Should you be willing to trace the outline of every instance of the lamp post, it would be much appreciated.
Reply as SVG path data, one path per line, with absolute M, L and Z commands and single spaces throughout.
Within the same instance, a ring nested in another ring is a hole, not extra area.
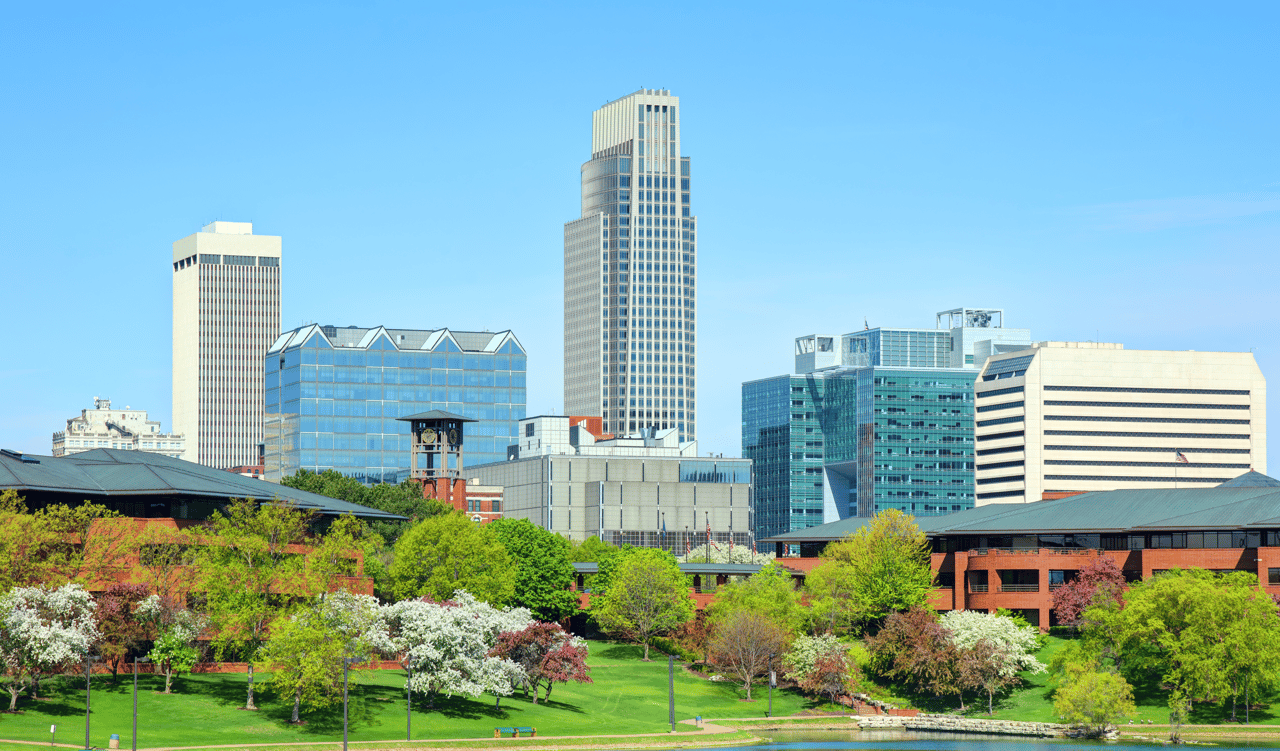
M 669 661 L 669 720 L 671 728 L 671 732 L 675 733 L 675 713 L 674 690 L 674 655 L 668 655 Z
M 90 740 L 90 722 L 91 700 L 91 667 L 93 663 L 101 660 L 100 657 L 91 656 L 87 648 L 85 654 L 86 674 L 86 711 L 85 720 L 86 724 L 85 731 L 85 749 L 91 749 Z
M 133 717 L 132 740 L 132 750 L 137 751 L 137 723 L 138 711 L 137 707 L 138 685 L 138 664 L 150 662 L 149 658 L 145 657 L 140 658 L 135 656 L 133 663 Z
M 411 696 L 412 668 L 411 657 L 406 664 L 408 677 L 406 685 L 406 703 L 407 709 L 406 740 L 412 740 Z
M 767 715 L 767 717 L 772 717 L 772 702 L 773 690 L 775 682 L 772 665 L 772 661 L 774 657 L 774 653 L 770 653 L 768 657 L 768 672 L 769 694 L 769 705 Z
M 348 683 L 349 669 L 352 664 L 363 662 L 366 658 L 362 657 L 343 657 L 344 676 L 343 695 L 343 718 L 344 722 L 343 739 L 343 751 L 348 751 L 348 729 L 349 725 L 348 712 Z

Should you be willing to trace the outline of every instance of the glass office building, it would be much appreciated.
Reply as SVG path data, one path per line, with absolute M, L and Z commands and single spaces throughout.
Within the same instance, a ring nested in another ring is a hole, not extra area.
M 752 460 L 754 528 L 757 537 L 767 537 L 824 523 L 824 485 L 823 480 L 824 436 L 823 431 L 825 378 L 821 375 L 789 376 L 785 375 L 746 383 L 742 387 L 742 456 Z
M 742 384 L 742 455 L 753 460 L 754 532 L 759 539 L 853 516 L 869 516 L 891 507 L 919 516 L 946 514 L 974 507 L 974 383 L 977 372 L 971 369 L 929 368 L 846 368 L 802 375 L 785 375 Z
M 469 417 L 477 422 L 467 424 L 464 463 L 474 465 L 505 460 L 507 446 L 516 442 L 516 423 L 526 415 L 526 352 L 512 332 L 475 332 L 320 326 L 311 324 L 280 335 L 264 358 L 265 384 L 265 478 L 275 482 L 302 469 L 319 472 L 330 468 L 366 483 L 399 482 L 409 477 L 409 424 L 396 418 L 436 409 Z
M 871 516 L 891 507 L 918 516 L 942 515 L 974 507 L 974 384 L 977 373 L 971 369 L 927 368 L 863 368 L 833 373 L 826 379 L 824 481 L 839 516 Z

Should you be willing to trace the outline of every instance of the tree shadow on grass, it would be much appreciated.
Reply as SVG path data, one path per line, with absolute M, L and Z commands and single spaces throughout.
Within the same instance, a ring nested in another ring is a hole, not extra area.
M 643 661 L 644 653 L 642 646 L 627 644 L 616 644 L 600 650 L 594 655 L 600 659 L 622 661 Z M 653 657 L 654 650 L 651 647 L 651 661 Z

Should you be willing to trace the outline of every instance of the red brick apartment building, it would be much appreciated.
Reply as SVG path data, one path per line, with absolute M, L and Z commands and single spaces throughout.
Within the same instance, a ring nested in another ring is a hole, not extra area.
M 1081 567 L 1102 555 L 1115 561 L 1133 582 L 1169 569 L 1194 567 L 1218 571 L 1248 571 L 1271 593 L 1280 595 L 1280 481 L 1252 471 L 1211 488 L 1120 490 L 1093 492 L 1024 504 L 991 504 L 944 516 L 916 519 L 933 546 L 932 562 L 936 586 L 930 603 L 938 610 L 964 609 L 993 611 L 1004 608 L 1022 613 L 1028 621 L 1044 628 L 1057 624 L 1052 609 L 1052 591 L 1074 578 Z M 862 528 L 869 520 L 855 517 L 762 540 L 776 543 L 780 564 L 805 573 L 818 564 L 822 547 Z M 798 546 L 799 558 L 784 555 Z

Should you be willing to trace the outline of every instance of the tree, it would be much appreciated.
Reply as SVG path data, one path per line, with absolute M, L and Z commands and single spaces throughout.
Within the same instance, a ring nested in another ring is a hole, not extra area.
M 1045 666 L 1032 655 L 1038 648 L 1038 634 L 1035 627 L 1018 625 L 1010 618 L 980 611 L 956 610 L 942 614 L 940 621 L 942 627 L 951 633 L 953 640 L 959 648 L 969 648 L 982 641 L 989 642 L 995 650 L 992 658 L 1001 672 L 1007 675 L 1014 675 L 1023 670 L 1035 673 L 1044 672 Z
M 620 634 L 644 647 L 644 661 L 649 661 L 649 648 L 653 638 L 680 626 L 693 617 L 694 607 L 685 579 L 674 559 L 669 553 L 657 549 L 633 548 L 620 553 L 604 595 L 593 596 L 590 615 L 603 630 Z
M 220 660 L 233 652 L 247 663 L 247 688 L 246 709 L 254 710 L 254 662 L 273 622 L 289 610 L 291 598 L 308 598 L 322 591 L 322 583 L 307 569 L 303 546 L 310 541 L 309 528 L 312 517 L 286 503 L 274 502 L 259 506 L 251 499 L 234 499 L 224 510 L 214 513 L 205 528 L 205 537 L 198 561 L 198 570 L 214 635 L 211 643 Z
M 113 584 L 97 598 L 96 623 L 100 637 L 99 652 L 109 666 L 115 679 L 122 663 L 137 646 L 151 634 L 150 624 L 136 612 L 139 606 L 148 596 L 148 589 L 144 584 Z
M 942 627 L 933 611 L 922 608 L 914 608 L 906 612 L 890 614 L 880 632 L 866 640 L 873 670 L 884 676 L 897 679 L 918 690 L 926 690 L 938 695 L 954 694 L 959 696 L 963 709 L 963 693 L 966 683 L 961 673 L 961 655 L 949 631 Z
M 11 699 L 9 710 L 15 712 L 17 699 L 26 685 L 34 686 L 41 676 L 58 672 L 69 665 L 84 659 L 98 636 L 95 620 L 96 604 L 80 584 L 69 583 L 59 586 L 16 587 L 0 596 L 0 662 L 3 666 Z
M 128 571 L 138 527 L 137 523 L 101 505 L 86 501 L 77 505 L 54 504 L 32 513 L 26 507 L 25 500 L 14 491 L 8 490 L 0 494 L 0 593 L 17 586 L 56 585 L 71 582 L 92 586 L 116 581 L 121 573 Z
M 974 643 L 966 646 L 956 646 L 958 684 L 965 689 L 971 689 L 985 692 L 988 698 L 988 715 L 993 713 L 994 695 L 1008 688 L 1019 684 L 1021 680 L 1016 672 L 1007 672 L 1004 666 L 1006 663 L 1005 656 L 997 644 L 987 639 L 981 639 Z
M 511 604 L 531 610 L 535 618 L 545 621 L 560 621 L 576 613 L 578 609 L 576 594 L 569 590 L 575 579 L 575 571 L 570 561 L 571 545 L 564 537 L 535 525 L 526 519 L 503 518 L 487 525 L 515 563 L 514 593 Z
M 1133 674 L 1154 673 L 1170 691 L 1170 711 L 1175 718 L 1185 716 L 1193 700 L 1209 701 L 1234 696 L 1251 672 L 1259 680 L 1274 680 L 1276 660 L 1271 656 L 1280 646 L 1280 619 L 1276 618 L 1276 605 L 1258 586 L 1254 575 L 1242 572 L 1223 576 L 1199 569 L 1172 570 L 1135 584 L 1124 594 L 1122 609 L 1107 602 L 1087 609 L 1085 619 L 1091 622 L 1085 641 L 1110 645 L 1123 671 Z
M 775 563 L 770 563 L 744 580 L 731 583 L 719 592 L 709 608 L 709 617 L 715 627 L 733 613 L 740 610 L 752 610 L 763 614 L 790 634 L 796 634 L 802 627 L 806 617 L 801 600 L 801 594 L 796 589 L 791 574 Z
M 699 546 L 691 548 L 687 554 L 679 557 L 680 562 L 691 563 L 701 563 L 708 562 L 723 564 L 745 564 L 764 565 L 774 561 L 775 553 L 761 553 L 753 552 L 751 548 L 739 545 L 731 546 L 714 544 L 710 546 L 710 551 L 708 555 L 708 547 L 706 543 Z
M 785 677 L 798 683 L 805 680 L 813 670 L 818 660 L 824 656 L 838 652 L 844 654 L 848 648 L 837 638 L 829 633 L 814 636 L 802 635 L 794 640 L 786 654 L 782 656 L 781 661 Z
M 595 563 L 600 564 L 616 552 L 617 548 L 602 541 L 597 537 L 593 535 L 586 538 L 582 543 L 572 544 L 570 555 L 570 563 Z M 584 590 L 594 592 L 599 574 L 589 574 L 584 577 Z
M 353 503 L 406 517 L 407 521 L 376 520 L 371 523 L 371 531 L 389 544 L 394 544 L 416 521 L 452 512 L 452 507 L 435 499 L 424 498 L 421 484 L 410 479 L 398 484 L 382 483 L 368 486 L 331 468 L 317 474 L 304 469 L 280 481 L 282 485 Z
M 853 691 L 857 683 L 859 670 L 856 663 L 849 657 L 848 647 L 832 634 L 823 634 L 816 636 L 803 635 L 796 638 L 781 662 L 786 670 L 785 677 L 796 682 L 803 689 L 819 695 L 827 695 L 834 704 L 839 696 Z
M 463 514 L 457 512 L 429 518 L 418 523 L 402 536 L 395 546 L 395 558 L 388 573 L 392 592 L 399 600 L 426 596 L 439 601 L 449 598 L 457 589 L 465 590 L 480 600 L 495 605 L 501 605 L 510 601 L 515 592 L 515 564 L 492 530 L 472 522 Z
M 787 645 L 787 631 L 763 613 L 753 610 L 735 610 L 726 615 L 717 625 L 711 648 L 714 663 L 727 668 L 741 680 L 746 693 L 746 699 L 750 702 L 753 679 L 767 671 L 772 657 L 783 653 Z
M 1083 726 L 1088 734 L 1100 735 L 1108 725 L 1113 725 L 1122 717 L 1133 714 L 1135 707 L 1132 687 L 1122 676 L 1114 672 L 1099 670 L 1097 661 L 1088 660 L 1067 663 L 1063 683 L 1054 691 L 1054 706 L 1059 715 L 1071 723 Z
M 1076 579 L 1067 582 L 1053 593 L 1053 608 L 1057 615 L 1058 623 L 1079 628 L 1084 612 L 1092 605 L 1109 601 L 1119 604 L 1127 587 L 1123 571 L 1110 557 L 1101 556 L 1088 563 L 1078 571 Z
M 175 614 L 186 609 L 185 596 L 191 585 L 190 578 L 192 564 L 196 564 L 197 540 L 189 531 L 157 524 L 149 524 L 143 528 L 136 539 L 137 566 L 134 570 L 136 578 L 158 597 L 158 603 L 154 623 L 157 628 L 163 629 L 171 625 Z
M 592 683 L 586 663 L 588 652 L 585 642 L 570 635 L 557 623 L 534 622 L 522 630 L 499 634 L 495 647 L 490 651 L 490 655 L 508 659 L 520 667 L 524 676 L 523 681 L 526 697 L 532 687 L 532 703 L 537 704 L 539 687 L 545 684 L 546 690 L 544 699 L 548 700 L 554 684 L 572 680 L 581 683 Z
M 30 586 L 42 583 L 47 579 L 47 560 L 46 551 L 57 544 L 56 534 L 45 518 L 28 512 L 24 499 L 13 490 L 5 490 L 0 495 L 0 595 L 17 586 Z
M 172 691 L 173 679 L 179 672 L 189 672 L 199 660 L 200 652 L 194 644 L 204 626 L 203 619 L 187 610 L 178 610 L 167 613 L 168 623 L 163 627 L 148 656 L 165 677 L 165 687 L 163 693 L 169 695 Z M 161 610 L 158 596 L 154 596 L 142 607 L 149 612 L 154 612 L 158 621 Z
M 849 617 L 863 621 L 878 620 L 894 612 L 901 612 L 925 605 L 933 588 L 930 564 L 930 547 L 925 535 L 915 523 L 913 517 L 895 509 L 886 509 L 854 534 L 829 545 L 821 556 L 826 560 L 847 564 L 853 568 L 848 574 L 853 593 L 851 603 L 845 607 L 850 611 Z
M 426 695 L 430 703 L 436 694 L 476 696 L 486 692 L 501 696 L 512 693 L 512 686 L 524 677 L 520 667 L 508 659 L 490 654 L 501 633 L 521 631 L 532 622 L 529 611 L 522 608 L 495 608 L 462 589 L 450 601 L 438 603 L 427 600 L 406 600 L 383 607 L 371 636 L 372 646 L 384 654 L 397 654 L 401 662 L 412 667 L 412 690 Z
M 260 665 L 271 670 L 270 684 L 278 695 L 294 699 L 290 723 L 299 724 L 301 704 L 316 708 L 331 705 L 339 697 L 345 658 L 366 656 L 372 653 L 373 628 L 378 618 L 378 605 L 375 598 L 338 591 L 322 596 L 313 604 L 274 624 L 269 638 L 259 654 Z
M 847 634 L 854 630 L 863 618 L 857 599 L 857 580 L 855 568 L 847 563 L 835 560 L 827 560 L 811 570 L 805 581 L 805 588 L 810 604 L 810 612 L 813 628 L 825 630 L 833 634 Z

